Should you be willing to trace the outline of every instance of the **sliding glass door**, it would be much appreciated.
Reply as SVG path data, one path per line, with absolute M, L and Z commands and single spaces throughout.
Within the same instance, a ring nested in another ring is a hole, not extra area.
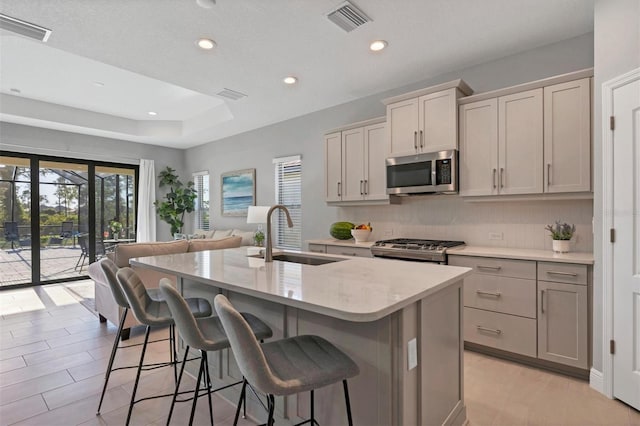
M 0 223 L 2 230 L 0 249 L 0 286 L 26 284 L 30 283 L 32 279 L 31 224 L 31 178 L 30 159 L 23 157 L 8 157 L 0 156 Z
M 135 241 L 136 227 L 136 198 L 137 166 L 74 160 L 23 154 L 4 153 L 0 158 L 0 224 L 2 231 L 0 238 L 0 287 L 38 284 L 85 278 L 88 264 L 102 257 L 118 243 Z

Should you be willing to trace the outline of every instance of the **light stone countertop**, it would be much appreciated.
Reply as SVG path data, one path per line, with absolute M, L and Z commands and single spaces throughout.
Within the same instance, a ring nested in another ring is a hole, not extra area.
M 376 241 L 369 241 L 360 243 L 356 243 L 354 239 L 345 240 L 341 240 L 330 238 L 332 239 L 323 239 L 307 240 L 307 244 L 316 244 L 337 246 L 352 247 L 370 248 Z
M 324 257 L 346 259 L 342 261 L 315 266 L 279 261 L 265 263 L 263 259 L 247 257 L 248 248 L 241 247 L 233 249 L 205 251 L 130 259 L 131 264 L 173 274 L 216 287 L 348 321 L 365 322 L 378 320 L 442 289 L 468 275 L 472 269 L 461 267 L 445 266 L 427 262 L 409 262 L 398 260 L 353 257 L 305 253 L 313 257 Z
M 581 264 L 594 265 L 594 258 L 592 253 L 582 252 L 556 253 L 550 250 L 526 249 L 498 247 L 468 246 L 456 247 L 447 250 L 448 255 L 476 256 L 481 257 L 491 257 L 552 262 Z

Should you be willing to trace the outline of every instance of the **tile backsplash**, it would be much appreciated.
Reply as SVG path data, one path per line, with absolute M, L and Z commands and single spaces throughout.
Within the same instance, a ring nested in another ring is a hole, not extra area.
M 593 214 L 593 200 L 555 200 L 476 202 L 465 201 L 462 197 L 447 195 L 435 195 L 431 196 L 404 198 L 401 204 L 382 206 L 340 207 L 340 219 L 356 223 L 371 222 L 373 230 L 370 240 L 407 237 L 458 240 L 463 240 L 469 245 L 540 249 L 551 249 L 552 241 L 548 232 L 543 228 L 548 224 L 553 224 L 556 220 L 576 225 L 576 231 L 571 243 L 571 250 L 582 252 L 593 252 L 592 218 Z

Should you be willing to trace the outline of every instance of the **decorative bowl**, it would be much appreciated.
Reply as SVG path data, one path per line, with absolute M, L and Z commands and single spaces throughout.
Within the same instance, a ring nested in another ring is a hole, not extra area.
M 355 239 L 356 243 L 366 242 L 371 234 L 371 230 L 365 229 L 353 229 L 351 230 L 351 234 Z

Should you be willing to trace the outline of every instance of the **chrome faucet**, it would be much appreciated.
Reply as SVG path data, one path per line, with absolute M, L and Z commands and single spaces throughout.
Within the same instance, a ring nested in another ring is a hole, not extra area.
M 286 215 L 288 225 L 289 229 L 293 227 L 293 223 L 291 219 L 290 214 L 287 208 L 283 205 L 274 205 L 268 210 L 267 217 L 267 222 L 265 248 L 265 253 L 264 258 L 265 262 L 273 262 L 272 249 L 271 223 L 271 217 L 274 210 L 279 209 L 283 210 Z

